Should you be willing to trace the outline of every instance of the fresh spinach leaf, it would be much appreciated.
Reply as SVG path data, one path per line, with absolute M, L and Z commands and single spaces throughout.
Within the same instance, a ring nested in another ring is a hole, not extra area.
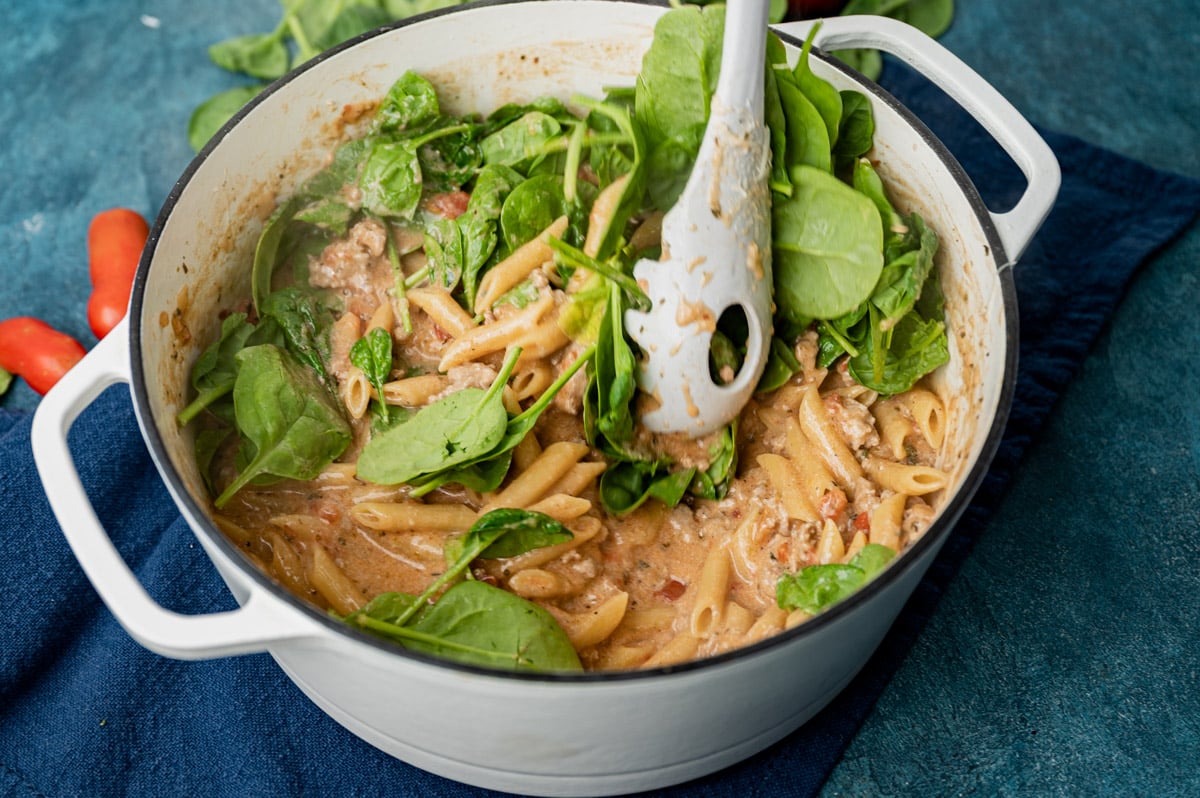
M 669 506 L 674 506 L 682 500 L 697 473 L 695 468 L 681 469 L 671 472 L 669 462 L 662 460 L 643 460 L 623 459 L 612 462 L 601 476 L 598 487 L 599 495 L 606 511 L 615 515 L 625 514 L 636 509 L 649 499 L 656 499 Z
M 814 25 L 804 43 L 793 74 L 796 84 L 822 118 L 827 130 L 826 140 L 831 150 L 835 147 L 838 139 L 843 112 L 842 96 L 834 86 L 812 72 L 810 62 L 812 43 L 820 27 L 819 23 Z
M 237 375 L 236 354 L 245 346 L 246 341 L 256 328 L 247 322 L 246 313 L 232 313 L 222 323 L 220 336 L 201 353 L 192 369 L 191 382 L 197 397 L 177 415 L 177 421 L 182 426 L 187 424 L 201 412 L 231 392 Z
M 497 131 L 485 137 L 480 144 L 484 164 L 507 166 L 524 174 L 539 160 L 551 151 L 550 143 L 563 138 L 562 126 L 554 116 L 538 111 L 530 111 Z
M 466 535 L 464 551 L 470 552 L 475 551 L 474 558 L 493 559 L 514 557 L 535 549 L 569 541 L 574 536 L 560 522 L 543 513 L 517 508 L 498 508 L 485 514 L 476 521 Z
M 375 405 L 377 414 L 387 415 L 387 407 L 384 397 L 384 385 L 391 375 L 393 356 L 393 343 L 391 334 L 383 328 L 374 328 L 352 345 L 349 355 L 351 363 L 362 371 L 376 391 Z
M 252 268 L 251 280 L 252 302 L 257 312 L 262 315 L 263 302 L 272 290 L 273 278 L 278 261 L 281 243 L 295 214 L 303 204 L 303 198 L 296 196 L 276 208 L 267 221 L 257 243 Z
M 456 220 L 442 218 L 426 226 L 424 234 L 424 248 L 431 282 L 450 291 L 456 287 L 464 269 L 465 245 L 461 228 Z
M 846 564 L 809 565 L 796 574 L 786 574 L 778 580 L 776 587 L 776 599 L 779 607 L 789 611 L 799 609 L 815 614 L 856 592 L 879 573 L 894 556 L 893 549 L 877 544 L 867 544 L 862 551 Z
M 792 196 L 776 202 L 773 208 L 773 223 L 775 299 L 781 316 L 796 320 L 803 318 L 834 318 L 848 312 L 869 298 L 883 266 L 882 226 L 878 212 L 871 200 L 825 171 L 808 166 L 798 166 L 791 173 L 795 190 Z
M 362 193 L 362 208 L 377 216 L 412 219 L 418 207 L 423 191 L 423 177 L 417 152 L 419 142 L 415 139 L 397 139 L 375 138 L 363 166 L 359 181 L 359 187 Z
M 329 384 L 330 380 L 326 366 L 330 356 L 329 332 L 334 319 L 334 312 L 323 296 L 314 290 L 298 286 L 290 286 L 268 294 L 259 307 L 259 313 L 263 320 L 270 319 L 278 324 L 290 354 L 313 371 L 324 383 Z
M 853 163 L 867 153 L 873 145 L 874 132 L 875 128 L 873 110 L 869 99 L 860 92 L 845 90 L 840 93 L 843 111 L 836 142 L 833 147 L 835 170 L 840 174 L 848 171 Z
M 283 75 L 289 69 L 290 55 L 282 37 L 282 28 L 270 33 L 245 35 L 224 40 L 208 47 L 208 55 L 215 64 L 231 72 L 240 72 L 265 80 L 273 80 Z
M 440 107 L 435 87 L 424 77 L 410 69 L 394 82 L 375 114 L 375 124 L 378 130 L 387 133 L 405 132 L 422 129 L 440 116 Z
M 762 375 L 756 387 L 756 393 L 767 393 L 781 387 L 795 374 L 801 370 L 801 365 L 796 357 L 792 346 L 779 337 L 772 337 L 767 362 Z
M 687 6 L 675 8 L 662 15 L 656 23 L 653 40 L 643 59 L 636 85 L 634 115 L 645 134 L 647 187 L 652 204 L 662 211 L 674 205 L 687 181 L 708 121 L 711 97 L 718 80 L 724 30 L 724 6 L 717 4 L 703 7 Z
M 512 190 L 525 179 L 519 173 L 505 165 L 488 165 L 481 170 L 477 178 L 466 210 L 456 221 L 460 231 L 463 252 L 461 278 L 466 307 L 473 309 L 477 288 L 485 266 L 497 248 L 498 238 L 498 226 L 504 200 Z
M 369 615 L 359 615 L 352 620 L 360 626 L 393 638 L 409 649 L 465 663 L 494 668 L 545 671 L 582 671 L 577 654 L 563 630 L 550 614 L 534 603 L 496 587 L 477 581 L 463 581 L 448 589 L 436 603 L 426 608 L 409 624 L 403 626 L 376 620 Z
M 446 469 L 415 480 L 415 487 L 411 495 L 420 496 L 444 484 L 460 483 L 473 488 L 478 484 L 487 485 L 481 490 L 488 491 L 495 489 L 508 469 L 512 451 L 533 429 L 541 415 L 549 406 L 555 396 L 570 379 L 593 358 L 595 349 L 592 347 L 583 351 L 530 406 L 517 415 L 510 418 L 499 441 L 490 451 Z M 509 356 L 514 363 L 519 353 L 518 348 Z
M 408 483 L 490 455 L 505 436 L 508 418 L 502 399 L 502 391 L 521 351 L 514 347 L 490 389 L 465 388 L 423 408 L 410 418 L 372 438 L 363 449 L 357 464 L 357 475 L 365 480 L 384 485 Z
M 563 181 L 560 175 L 546 174 L 529 178 L 516 185 L 503 201 L 499 219 L 500 229 L 506 253 L 510 253 L 537 236 L 559 217 L 565 215 L 568 209 L 563 189 Z
M 199 152 L 207 143 L 237 112 L 262 91 L 266 84 L 255 84 L 234 87 L 216 94 L 203 102 L 195 108 L 189 118 L 187 133 L 188 141 L 194 151 Z
M 789 177 L 794 181 L 792 170 L 801 165 L 805 165 L 828 172 L 832 170 L 832 160 L 829 135 L 822 115 L 800 88 L 793 74 L 785 68 L 776 67 L 776 84 L 786 119 L 786 164 L 789 170 Z
M 239 434 L 255 449 L 253 459 L 215 501 L 217 508 L 223 507 L 243 486 L 262 475 L 305 480 L 312 479 L 345 450 L 352 438 L 352 430 L 333 397 L 312 371 L 298 363 L 284 351 L 272 345 L 260 345 L 244 349 L 236 355 L 238 372 L 233 391 L 233 396 Z

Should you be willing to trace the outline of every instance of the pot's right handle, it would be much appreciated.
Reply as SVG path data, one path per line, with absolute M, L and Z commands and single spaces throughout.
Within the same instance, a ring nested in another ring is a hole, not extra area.
M 264 590 L 252 589 L 244 604 L 236 610 L 200 615 L 186 615 L 163 608 L 148 594 L 121 556 L 98 519 L 83 486 L 69 450 L 67 436 L 76 418 L 109 386 L 130 381 L 128 324 L 125 320 L 113 330 L 42 398 L 34 415 L 31 433 L 33 454 L 49 503 L 75 556 L 100 597 L 127 632 L 142 645 L 162 655 L 179 659 L 198 659 L 265 651 L 271 642 L 312 635 L 315 625 L 301 614 L 284 610 L 281 603 Z
M 892 18 L 876 15 L 852 15 L 821 20 L 804 20 L 772 26 L 775 30 L 804 41 L 813 25 L 820 24 L 813 44 L 824 51 L 861 48 L 885 51 L 906 62 L 944 91 L 982 124 L 1021 169 L 1027 181 L 1026 191 L 1012 209 L 1002 213 L 990 212 L 1010 264 L 1019 258 L 1049 212 L 1057 195 L 1061 180 L 1059 165 L 1051 149 L 1033 127 L 1001 94 L 946 48 L 914 27 Z

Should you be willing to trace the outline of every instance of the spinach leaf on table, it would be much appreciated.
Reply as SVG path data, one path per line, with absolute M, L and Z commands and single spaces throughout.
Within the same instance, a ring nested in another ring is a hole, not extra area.
M 335 399 L 311 370 L 298 363 L 283 350 L 268 343 L 243 349 L 236 356 L 238 371 L 233 390 L 234 405 L 239 433 L 254 449 L 254 457 L 215 501 L 217 508 L 223 507 L 243 486 L 263 475 L 304 480 L 312 479 L 347 448 L 352 438 L 352 430 Z

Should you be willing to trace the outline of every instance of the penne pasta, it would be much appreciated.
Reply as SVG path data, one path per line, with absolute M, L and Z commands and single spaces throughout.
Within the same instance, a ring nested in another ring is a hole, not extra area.
M 355 524 L 378 531 L 401 532 L 420 530 L 436 530 L 448 532 L 459 532 L 467 530 L 477 518 L 476 512 L 462 504 L 425 504 L 410 502 L 401 503 L 387 502 L 362 502 L 351 507 L 350 514 Z
M 460 338 L 477 325 L 472 316 L 458 304 L 449 291 L 439 287 L 430 285 L 411 289 L 406 292 L 406 297 L 409 304 L 423 311 L 439 328 L 454 338 Z
M 870 513 L 870 519 L 869 542 L 889 547 L 895 551 L 899 550 L 902 525 L 907 496 L 899 493 L 892 493 L 881 500 Z
M 617 628 L 624 616 L 628 605 L 629 593 L 621 592 L 609 598 L 593 610 L 587 612 L 567 615 L 559 620 L 572 644 L 578 649 L 585 649 L 596 645 L 608 638 Z
M 346 575 L 322 545 L 317 544 L 309 547 L 310 558 L 307 564 L 306 574 L 308 581 L 335 612 L 345 615 L 361 608 L 366 601 L 361 591 Z
M 852 498 L 855 484 L 862 475 L 861 467 L 833 424 L 815 385 L 809 385 L 803 394 L 798 413 L 801 428 L 826 466 L 846 493 Z
M 932 391 L 918 387 L 899 395 L 897 399 L 908 411 L 916 427 L 929 445 L 936 450 L 940 450 L 944 441 L 946 425 L 946 416 L 945 407 L 941 399 Z
M 394 380 L 384 384 L 384 400 L 386 404 L 403 407 L 419 407 L 429 403 L 433 397 L 440 395 L 450 386 L 450 380 L 446 376 L 437 374 L 428 374 Z
M 540 322 L 545 314 L 552 308 L 554 300 L 548 293 L 538 300 L 525 307 L 498 320 L 474 327 L 444 346 L 438 370 L 444 373 L 454 366 L 479 359 L 517 344 L 525 333 Z
M 481 280 L 475 297 L 474 310 L 476 314 L 483 314 L 505 293 L 529 277 L 531 273 L 545 262 L 553 259 L 553 251 L 547 241 L 551 238 L 561 238 L 567 228 L 568 220 L 564 214 L 552 222 L 543 232 L 519 247 L 503 260 L 488 269 Z
M 484 511 L 501 507 L 518 507 L 527 506 L 544 497 L 549 488 L 564 476 L 588 451 L 586 444 L 558 441 L 546 448 L 529 467 L 514 479 L 487 503 Z
M 948 476 L 944 471 L 930 466 L 905 464 L 873 457 L 869 457 L 863 464 L 873 480 L 886 489 L 914 496 L 921 496 L 945 488 L 948 483 Z
M 796 520 L 814 522 L 819 519 L 811 498 L 815 490 L 806 487 L 804 478 L 790 459 L 773 453 L 762 453 L 756 458 L 757 462 L 767 473 L 771 483 L 783 504 L 788 517 Z
M 690 620 L 690 632 L 697 638 L 705 638 L 715 633 L 722 626 L 727 602 L 731 570 L 731 565 L 728 552 L 724 545 L 714 545 L 710 550 L 701 569 L 696 586 L 696 597 Z

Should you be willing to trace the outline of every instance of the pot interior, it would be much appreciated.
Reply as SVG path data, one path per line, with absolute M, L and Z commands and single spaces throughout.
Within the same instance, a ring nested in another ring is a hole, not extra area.
M 206 515 L 211 504 L 194 460 L 192 433 L 174 420 L 189 399 L 189 374 L 199 352 L 218 335 L 221 317 L 249 294 L 249 268 L 259 233 L 276 203 L 327 160 L 334 145 L 355 131 L 396 79 L 410 68 L 431 78 L 450 112 L 488 111 L 504 104 L 553 95 L 568 102 L 574 93 L 600 97 L 608 87 L 632 86 L 662 7 L 598 0 L 489 5 L 436 14 L 374 34 L 323 56 L 271 86 L 200 154 L 168 198 L 143 259 L 135 293 L 131 331 L 135 364 L 135 403 L 162 476 L 199 533 L 216 540 L 221 536 Z M 951 488 L 944 492 L 942 511 L 955 490 L 982 473 L 981 454 L 1003 416 L 1010 321 L 991 223 L 958 167 L 928 133 L 880 91 L 826 60 L 815 60 L 813 70 L 840 89 L 858 89 L 872 97 L 876 121 L 876 148 L 870 155 L 900 209 L 920 212 L 942 239 L 937 262 L 946 295 L 951 359 L 933 378 L 949 409 L 948 441 L 940 465 L 950 472 Z M 943 536 L 949 523 L 941 522 L 926 537 Z M 799 42 L 787 41 L 792 61 L 799 55 Z

